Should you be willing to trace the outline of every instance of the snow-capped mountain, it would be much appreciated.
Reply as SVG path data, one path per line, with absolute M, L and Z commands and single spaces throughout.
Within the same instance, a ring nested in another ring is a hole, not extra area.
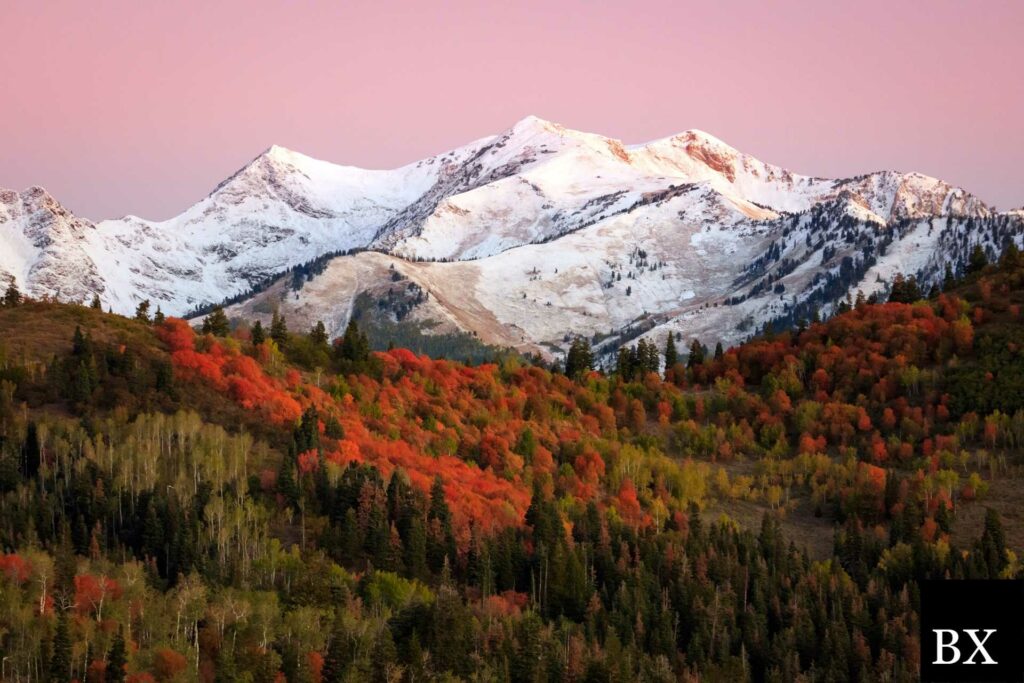
M 966 191 L 922 174 L 886 171 L 844 180 L 801 176 L 742 153 L 707 133 L 694 130 L 642 145 L 630 145 L 528 116 L 505 132 L 392 171 L 370 171 L 323 162 L 273 146 L 184 213 L 163 223 L 132 217 L 95 223 L 74 217 L 41 189 L 0 193 L 0 276 L 13 277 L 29 294 L 83 301 L 97 292 L 105 304 L 126 313 L 144 298 L 173 315 L 256 291 L 231 312 L 265 318 L 276 307 L 298 326 L 323 319 L 334 332 L 340 331 L 363 293 L 378 303 L 377 314 L 413 321 L 430 331 L 467 331 L 486 342 L 557 354 L 571 335 L 584 334 L 608 348 L 641 334 L 663 335 L 668 331 L 733 342 L 770 321 L 790 322 L 816 308 L 828 308 L 849 292 L 883 290 L 896 272 L 914 273 L 927 284 L 941 277 L 946 261 L 962 262 L 972 244 L 982 242 L 994 253 L 1023 230 L 1020 213 L 997 214 Z
M 13 280 L 23 287 L 27 282 L 29 291 L 36 295 L 47 295 L 69 300 L 83 300 L 104 289 L 104 278 L 87 248 L 88 241 L 96 230 L 93 224 L 70 213 L 42 188 L 32 187 L 22 192 L 0 189 L 0 282 Z

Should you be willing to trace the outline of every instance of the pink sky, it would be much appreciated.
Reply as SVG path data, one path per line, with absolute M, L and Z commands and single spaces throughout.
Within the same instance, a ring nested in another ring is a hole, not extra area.
M 885 168 L 919 171 L 954 182 L 1003 209 L 1024 205 L 1024 39 L 1024 2 L 683 2 L 537 1 L 357 2 L 49 2 L 6 0 L 0 10 L 4 38 L 0 43 L 0 187 L 45 186 L 72 210 L 95 220 L 131 213 L 158 219 L 177 214 L 208 193 L 220 181 L 273 143 L 334 162 L 369 167 L 394 167 L 502 130 L 529 113 L 576 128 L 639 143 L 694 127 L 706 130 L 744 151 L 802 173 L 842 177 Z

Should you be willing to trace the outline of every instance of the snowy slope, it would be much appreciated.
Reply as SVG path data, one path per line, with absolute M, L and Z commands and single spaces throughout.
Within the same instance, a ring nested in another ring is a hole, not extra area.
M 13 278 L 30 294 L 83 301 L 95 294 L 119 312 L 129 312 L 144 298 L 174 315 L 263 288 L 295 267 L 317 260 L 325 271 L 292 292 L 290 276 L 235 309 L 248 315 L 264 315 L 278 306 L 301 321 L 323 319 L 337 332 L 361 292 L 388 297 L 395 271 L 429 295 L 416 303 L 413 319 L 443 323 L 437 330 L 464 329 L 490 341 L 556 354 L 569 334 L 585 334 L 609 348 L 640 335 L 675 331 L 734 341 L 769 321 L 792 319 L 813 307 L 827 308 L 850 290 L 884 291 L 895 272 L 914 272 L 926 280 L 945 269 L 943 250 L 963 251 L 972 239 L 997 252 L 1021 222 L 1019 214 L 996 214 L 966 191 L 921 174 L 884 171 L 845 180 L 801 176 L 743 153 L 697 129 L 636 146 L 528 116 L 502 133 L 394 170 L 366 170 L 323 162 L 276 146 L 267 150 L 179 216 L 158 223 L 131 216 L 95 224 L 73 216 L 40 188 L 0 192 L 0 277 Z
M 334 165 L 274 146 L 219 186 L 214 192 L 179 216 L 158 224 L 131 216 L 98 224 L 88 244 L 89 254 L 108 265 L 107 301 L 118 309 L 127 309 L 141 296 L 161 303 L 165 309 L 179 314 L 199 304 L 217 301 L 250 287 L 266 277 L 328 253 L 365 247 L 372 239 L 378 226 L 420 194 L 431 182 L 435 170 L 421 163 L 392 171 L 371 171 Z
M 575 131 L 531 117 L 520 122 L 486 149 L 481 159 L 487 183 L 447 185 L 438 197 L 429 194 L 416 205 L 416 221 L 403 216 L 404 225 L 384 232 L 374 245 L 412 259 L 465 259 L 493 255 L 505 249 L 554 238 L 621 213 L 659 193 L 671 192 L 681 185 L 705 183 L 753 219 L 768 219 L 780 212 L 803 212 L 818 204 L 842 198 L 850 205 L 850 211 L 883 223 L 891 219 L 946 214 L 985 215 L 988 207 L 962 190 L 923 175 L 883 172 L 849 180 L 829 180 L 798 175 L 747 156 L 708 134 L 695 130 L 644 145 L 626 146 L 619 141 Z M 497 175 L 494 167 L 516 173 Z
M 556 240 L 509 249 L 485 258 L 448 262 L 418 262 L 376 252 L 332 259 L 324 272 L 295 291 L 285 284 L 228 311 L 246 319 L 267 319 L 276 308 L 301 330 L 322 319 L 333 334 L 341 334 L 359 294 L 365 292 L 378 302 L 387 299 L 394 287 L 395 272 L 427 293 L 427 300 L 414 311 L 413 320 L 443 323 L 435 332 L 469 331 L 487 343 L 556 357 L 565 350 L 572 336 L 586 336 L 606 353 L 643 335 L 663 343 L 668 332 L 710 343 L 736 343 L 772 321 L 785 324 L 812 317 L 814 309 L 826 313 L 848 293 L 884 293 L 897 271 L 918 276 L 925 288 L 940 281 L 947 261 L 962 268 L 974 244 L 982 243 L 994 256 L 1009 237 L 1022 244 L 1024 219 L 1014 215 L 895 220 L 888 224 L 852 216 L 842 199 L 779 219 L 749 220 L 744 212 L 705 183 L 692 186 L 685 192 L 590 225 Z
M 87 249 L 88 240 L 97 231 L 92 223 L 76 217 L 40 187 L 33 187 L 21 192 L 0 189 L 0 282 L 6 283 L 13 280 L 27 293 L 37 298 L 50 297 L 79 302 L 87 300 L 96 292 L 104 292 L 104 282 L 96 263 L 90 256 Z

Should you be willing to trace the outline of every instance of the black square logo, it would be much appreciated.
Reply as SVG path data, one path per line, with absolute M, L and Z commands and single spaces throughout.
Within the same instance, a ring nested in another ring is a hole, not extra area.
M 978 580 L 951 581 L 939 580 L 921 582 L 921 670 L 923 683 L 1024 683 L 1024 581 Z

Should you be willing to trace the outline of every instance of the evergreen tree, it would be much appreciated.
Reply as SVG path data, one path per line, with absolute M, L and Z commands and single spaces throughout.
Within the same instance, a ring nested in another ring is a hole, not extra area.
M 228 335 L 230 331 L 230 324 L 225 312 L 221 306 L 216 306 L 204 319 L 202 326 L 202 330 L 203 334 L 211 334 L 215 336 L 223 337 Z
M 982 558 L 987 568 L 988 578 L 994 579 L 999 577 L 1000 573 L 1007 564 L 1007 560 L 1005 534 L 998 513 L 992 508 L 987 508 L 984 523 L 983 533 L 980 542 Z
M 950 292 L 956 285 L 956 279 L 951 264 L 947 261 L 945 265 L 944 276 L 942 286 L 942 292 Z
M 636 372 L 637 356 L 635 347 L 631 348 L 623 346 L 619 348 L 616 363 L 616 373 L 626 381 L 632 381 Z
M 703 364 L 705 360 L 705 353 L 703 345 L 697 339 L 693 339 L 689 348 L 689 355 L 687 361 L 687 368 L 693 368 Z
M 91 302 L 90 307 L 95 310 L 102 310 L 102 305 L 98 294 L 94 294 Z
M 428 680 L 428 675 L 426 670 L 424 654 L 418 633 L 414 630 L 409 641 L 407 660 L 408 662 L 408 680 L 413 681 L 424 681 Z
M 53 639 L 51 650 L 51 659 L 49 669 L 49 683 L 70 683 L 72 679 L 71 672 L 72 643 L 70 635 L 66 611 L 60 610 L 58 614 L 56 630 Z
M 969 275 L 981 272 L 989 263 L 987 255 L 983 246 L 979 243 L 974 246 L 969 257 L 966 271 Z
M 294 431 L 293 436 L 295 443 L 295 454 L 302 453 L 319 447 L 319 419 L 317 411 L 315 407 L 310 407 L 305 410 L 301 418 L 300 423 Z
M 1022 253 L 1013 238 L 1009 238 L 1000 257 L 999 264 L 1002 269 L 1007 270 L 1014 270 L 1020 267 L 1022 263 Z
M 724 349 L 720 340 L 716 345 L 714 353 L 714 359 L 717 360 L 721 359 L 724 355 Z
M 299 504 L 300 492 L 295 476 L 296 462 L 294 455 L 286 455 L 282 460 L 278 473 L 277 484 L 277 490 L 288 504 L 294 508 Z
M 566 359 L 565 374 L 572 379 L 578 379 L 593 369 L 593 355 L 588 341 L 581 337 L 576 337 L 573 341 L 567 354 Z
M 550 549 L 556 545 L 562 533 L 562 520 L 556 507 L 552 501 L 546 498 L 540 483 L 535 481 L 533 487 L 530 505 L 527 510 L 525 517 L 525 522 L 530 529 L 535 544 L 542 544 Z
M 343 621 L 343 606 L 338 606 L 334 624 L 332 629 L 322 670 L 322 683 L 341 683 L 344 679 L 350 660 L 349 636 Z
M 678 362 L 678 354 L 673 333 L 668 333 L 664 352 L 665 364 L 666 373 L 674 367 Z
M 452 516 L 447 502 L 442 479 L 438 475 L 434 480 L 431 490 L 428 514 L 428 523 L 430 527 L 427 537 L 427 557 L 430 567 L 434 571 L 438 571 L 451 559 L 455 557 L 456 552 L 452 523 Z
M 419 516 L 414 516 L 410 521 L 404 541 L 403 563 L 410 577 L 424 580 L 428 579 L 427 546 L 427 539 L 422 520 Z
M 105 683 L 123 683 L 126 676 L 125 668 L 127 661 L 125 642 L 123 635 L 123 629 L 119 629 L 114 639 L 106 660 L 105 679 Z
M 261 321 L 256 320 L 251 330 L 251 341 L 254 346 L 259 346 L 263 344 L 266 338 L 266 336 Z
M 908 304 L 913 303 L 921 299 L 922 295 L 915 276 L 905 278 L 902 273 L 897 273 L 893 281 L 888 302 L 903 303 Z
M 150 498 L 143 522 L 142 547 L 146 556 L 154 558 L 165 558 L 165 528 L 162 516 L 157 508 L 156 498 Z
M 270 330 L 270 337 L 282 351 L 287 346 L 288 338 L 288 330 L 285 318 L 275 310 L 273 314 Z
M 78 358 L 88 355 L 90 350 L 88 340 L 82 332 L 80 326 L 76 325 L 72 340 L 72 355 Z
M 140 322 L 149 323 L 151 322 L 149 314 L 150 302 L 148 299 L 139 303 L 136 310 L 134 318 Z
M 22 299 L 21 293 L 18 289 L 14 280 L 12 280 L 6 290 L 3 300 L 3 305 L 7 307 L 16 307 L 21 303 Z
M 162 311 L 162 309 L 158 306 L 156 313 L 154 315 L 153 320 L 154 324 L 158 325 L 162 325 L 165 321 L 165 315 Z
M 354 318 L 350 318 L 341 341 L 337 348 L 337 352 L 341 360 L 353 363 L 362 363 L 368 360 L 370 356 L 370 347 L 368 339 L 364 333 L 360 330 Z
M 327 346 L 329 339 L 324 323 L 322 321 L 318 320 L 314 327 L 311 329 L 309 337 L 312 343 L 317 346 Z
M 375 641 L 371 657 L 371 682 L 376 683 L 389 683 L 395 679 L 393 675 L 396 671 L 397 652 L 390 628 L 385 624 L 381 629 Z
M 471 663 L 468 654 L 468 649 L 472 643 L 471 616 L 457 590 L 446 577 L 447 572 L 442 572 L 441 586 L 437 590 L 436 600 L 431 608 L 430 631 L 432 638 L 430 650 L 438 670 L 442 672 L 451 671 L 457 676 L 463 676 L 468 672 Z M 446 560 L 444 568 L 449 568 Z
M 661 363 L 661 358 L 656 345 L 653 341 L 640 340 L 645 343 L 645 348 L 642 354 L 638 351 L 638 355 L 642 360 L 643 369 L 647 373 L 658 373 Z
M 38 434 L 38 429 L 35 421 L 30 421 L 27 426 L 25 439 L 22 447 L 21 458 L 21 469 L 23 477 L 30 480 L 36 477 L 41 464 L 41 449 Z

